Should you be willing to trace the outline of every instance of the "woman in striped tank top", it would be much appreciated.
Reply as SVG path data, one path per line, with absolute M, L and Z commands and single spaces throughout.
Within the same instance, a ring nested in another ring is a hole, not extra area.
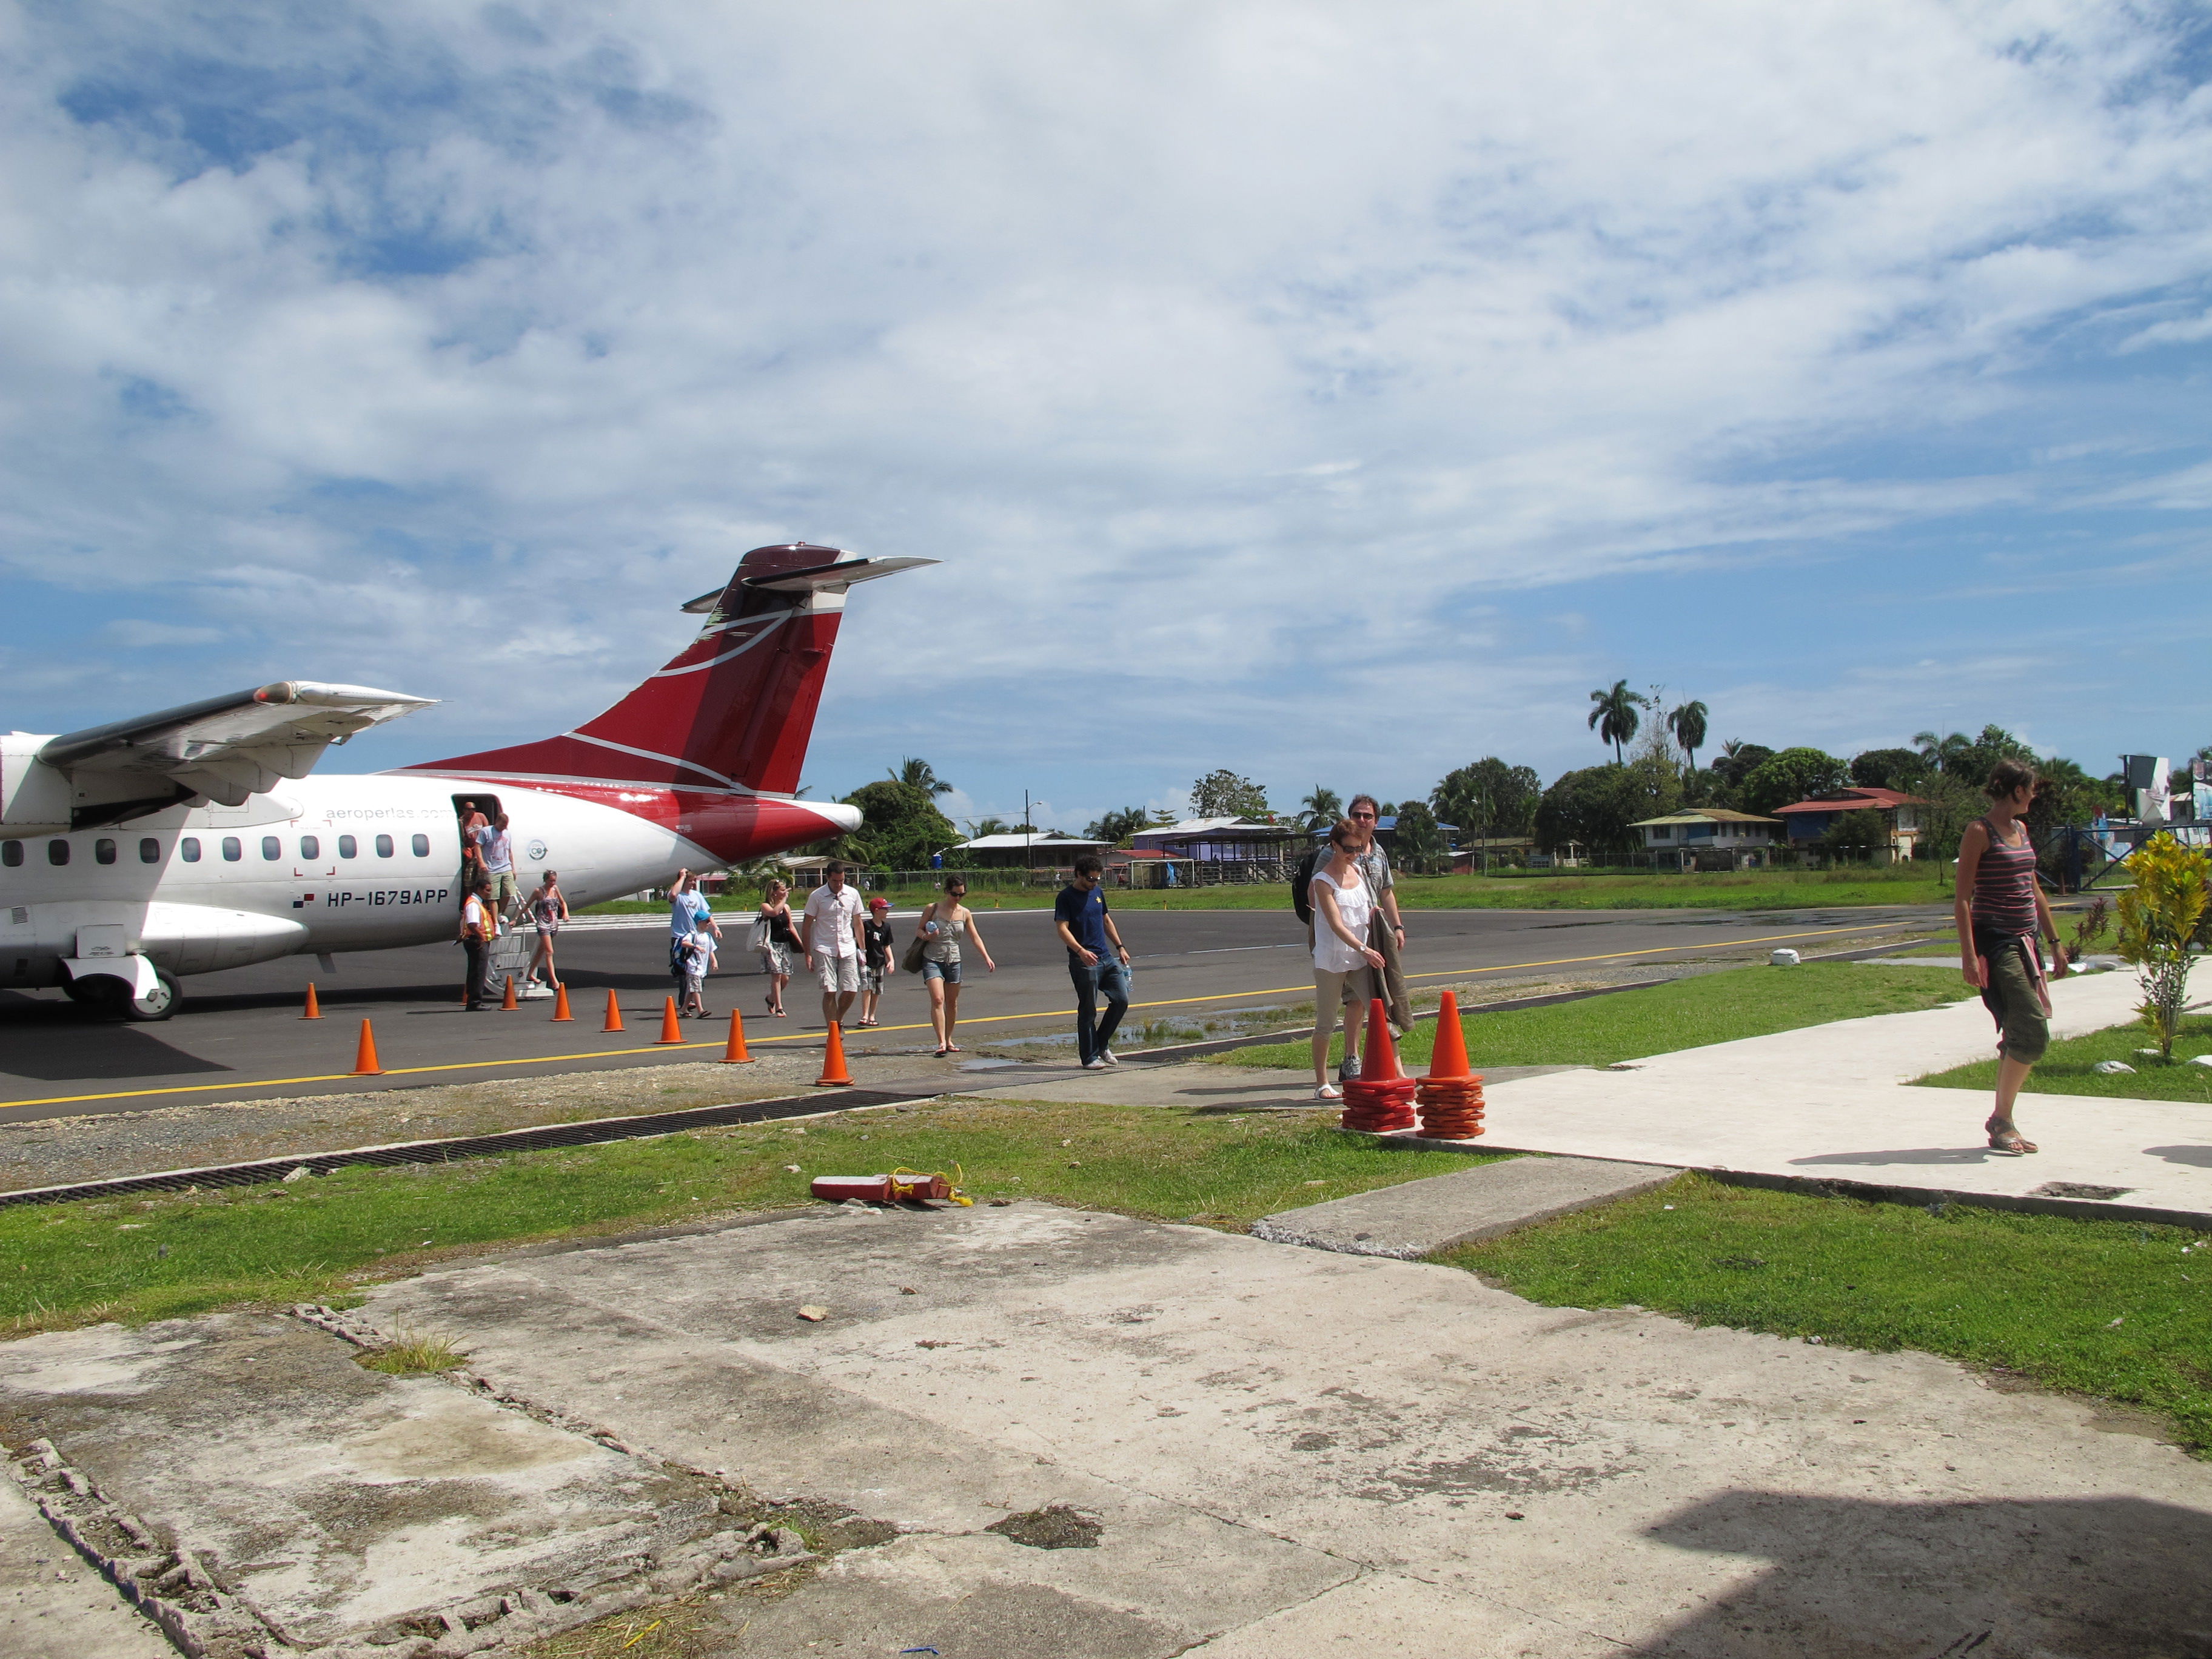
M 1965 980 L 1978 989 L 2000 1029 L 2000 1065 L 1994 1112 L 1985 1126 L 1990 1148 L 2016 1157 L 2039 1149 L 2021 1137 L 2013 1120 L 2014 1103 L 2032 1068 L 2048 1046 L 2050 1005 L 2036 939 L 2039 933 L 2051 944 L 2057 972 L 2065 972 L 2065 957 L 2051 912 L 2035 878 L 2036 855 L 2022 819 L 2033 799 L 2038 778 L 2033 769 L 2015 759 L 2001 760 L 1984 788 L 1992 803 L 1989 813 L 1969 826 L 1961 839 L 1954 911 Z

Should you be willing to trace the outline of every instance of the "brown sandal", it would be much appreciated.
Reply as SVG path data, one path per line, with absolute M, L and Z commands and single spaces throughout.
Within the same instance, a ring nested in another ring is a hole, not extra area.
M 2019 1156 L 2038 1152 L 2039 1149 L 2034 1143 L 2026 1140 L 2014 1127 L 1998 1127 L 1998 1120 L 1992 1119 L 1985 1127 L 1990 1148 L 2010 1156 Z

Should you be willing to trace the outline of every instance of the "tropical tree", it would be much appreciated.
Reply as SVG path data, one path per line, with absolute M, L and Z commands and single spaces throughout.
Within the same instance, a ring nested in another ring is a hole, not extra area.
M 837 854 L 878 868 L 915 870 L 927 867 L 931 854 L 950 847 L 960 838 L 951 823 L 939 811 L 927 789 L 892 778 L 867 784 L 844 799 L 846 804 L 860 807 L 864 817 L 860 827 L 842 839 Z
M 1714 804 L 1740 807 L 1741 786 L 1746 779 L 1776 752 L 1765 746 L 1733 738 L 1722 744 L 1722 751 L 1707 770 L 1716 787 Z
M 892 780 L 921 790 L 933 797 L 951 793 L 956 786 L 938 777 L 930 763 L 921 758 L 903 757 L 900 766 L 888 774 Z
M 1856 854 L 1870 856 L 1873 852 L 1889 844 L 1890 832 L 1886 815 L 1873 809 L 1841 813 L 1820 838 L 1822 848 L 1832 854 Z
M 1579 843 L 1602 863 L 1630 863 L 1642 849 L 1641 838 L 1632 826 L 1643 819 L 1668 815 L 1681 803 L 1681 784 L 1678 769 L 1657 757 L 1644 754 L 1631 763 L 1613 763 L 1565 774 L 1544 792 L 1534 815 L 1534 837 L 1547 850 L 1564 850 L 1569 842 Z
M 988 817 L 977 820 L 971 820 L 969 826 L 971 838 L 979 839 L 990 836 L 1009 833 L 1012 827 L 1003 819 L 994 817 Z
M 1666 726 L 1688 757 L 1691 771 L 1696 770 L 1695 754 L 1705 744 L 1708 732 L 1708 709 L 1702 702 L 1694 700 L 1675 708 L 1666 717 Z
M 1487 757 L 1448 773 L 1432 790 L 1429 801 L 1438 819 L 1486 837 L 1517 837 L 1530 835 L 1544 787 L 1538 775 L 1527 766 L 1510 766 L 1496 757 Z
M 1405 869 L 1430 873 L 1448 859 L 1449 850 L 1437 819 L 1426 805 L 1416 799 L 1401 803 L 1396 812 L 1391 851 L 1394 862 Z
M 1778 752 L 1762 763 L 1741 781 L 1738 793 L 1741 809 L 1759 815 L 1771 814 L 1776 807 L 1832 793 L 1842 788 L 1849 774 L 1846 765 L 1841 759 L 1811 747 L 1792 747 Z
M 1338 793 L 1317 783 L 1313 790 L 1299 802 L 1299 821 L 1304 830 L 1311 833 L 1328 828 L 1343 817 L 1344 803 Z
M 1649 705 L 1649 698 L 1628 690 L 1625 679 L 1617 680 L 1609 690 L 1593 690 L 1589 695 L 1594 706 L 1585 724 L 1598 732 L 1601 741 L 1611 744 L 1616 750 L 1616 764 L 1623 761 L 1623 746 L 1636 737 L 1642 723 L 1638 710 Z
M 1089 825 L 1085 833 L 1087 839 L 1108 842 L 1119 845 L 1126 843 L 1136 832 L 1153 827 L 1152 814 L 1143 806 L 1133 806 L 1109 811 Z
M 1921 753 L 1913 749 L 1889 748 L 1862 751 L 1850 762 L 1850 781 L 1858 787 L 1910 792 L 1926 773 L 1928 766 Z
M 1236 817 L 1263 819 L 1272 816 L 1264 786 L 1222 768 L 1199 779 L 1192 787 L 1191 794 L 1194 815 L 1200 818 Z

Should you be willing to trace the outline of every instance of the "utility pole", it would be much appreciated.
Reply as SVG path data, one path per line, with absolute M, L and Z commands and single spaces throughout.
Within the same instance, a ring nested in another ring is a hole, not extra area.
M 1033 866 L 1033 825 L 1030 792 L 1024 788 L 1024 828 L 1025 841 L 1025 867 Z

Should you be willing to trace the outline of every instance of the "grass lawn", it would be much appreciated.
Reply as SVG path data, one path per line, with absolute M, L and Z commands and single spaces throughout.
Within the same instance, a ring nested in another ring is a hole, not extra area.
M 1465 1014 L 1462 1023 L 1474 1066 L 1547 1064 L 1599 1065 L 1844 1019 L 1937 1007 L 1974 994 L 1961 981 L 1918 968 L 1818 962 L 1785 969 L 1760 966 L 1695 976 L 1630 991 L 1546 1007 Z M 1308 1042 L 1303 1040 L 1243 1048 L 1217 1057 L 1217 1063 L 1249 1066 L 1304 1066 L 1310 1063 Z M 1425 1022 L 1400 1046 L 1401 1059 L 1410 1069 L 1427 1064 L 1435 1028 Z M 1341 1054 L 1341 1035 L 1332 1047 L 1332 1060 Z
M 2212 1015 L 2186 1018 L 2174 1046 L 2175 1062 L 2166 1066 L 2154 1055 L 2138 1055 L 2136 1049 L 2156 1047 L 2154 1038 L 2142 1026 L 2133 1023 L 2051 1043 L 2025 1085 L 2029 1092 L 2180 1101 L 2212 1105 L 2212 1067 L 2185 1063 L 2196 1055 L 2212 1052 Z M 1972 1090 L 1985 1093 L 1994 1090 L 1997 1064 L 1994 1058 L 1916 1079 L 1920 1085 Z M 2137 1068 L 2133 1074 L 2098 1074 L 2092 1069 L 2097 1062 L 2114 1059 Z
M 2100 1397 L 2166 1413 L 2193 1450 L 2212 1452 L 2212 1246 L 2185 1252 L 2198 1236 L 2180 1229 L 2015 1214 L 1954 1205 L 1936 1217 L 1922 1209 L 1737 1188 L 1691 1175 L 1659 1191 L 1448 1252 L 1440 1260 L 1486 1276 L 1543 1305 L 1595 1308 L 1636 1304 L 1686 1319 L 1875 1351 L 1915 1348 L 2010 1372 L 2037 1384 Z
M 967 1190 L 979 1199 L 1026 1196 L 1158 1219 L 1197 1221 L 1241 1231 L 1264 1213 L 1490 1161 L 1458 1153 L 1392 1151 L 1334 1132 L 1329 1114 L 1220 1115 L 1153 1109 L 990 1102 L 854 1113 L 800 1125 L 767 1125 L 404 1170 L 357 1169 L 261 1188 L 0 1209 L 0 1311 L 16 1333 L 94 1322 L 180 1316 L 228 1304 L 343 1300 L 362 1279 L 398 1276 L 425 1261 L 509 1242 L 621 1232 L 730 1212 L 806 1205 L 811 1175 L 964 1166 Z
M 1949 904 L 1951 895 L 1948 867 L 1930 863 L 1829 872 L 1790 870 L 1698 874 L 1518 871 L 1489 877 L 1400 875 L 1396 886 L 1401 908 L 1417 909 L 1485 908 L 1551 910 L 1670 908 L 1771 910 L 1906 904 Z M 1289 909 L 1288 887 L 1280 883 L 1109 893 L 1111 905 L 1129 910 Z M 972 881 L 969 904 L 974 909 L 1050 908 L 1057 890 L 1043 887 L 991 887 L 978 876 Z M 666 906 L 621 901 L 589 907 L 580 915 L 660 914 Z M 899 908 L 919 908 L 932 895 L 926 888 L 896 888 L 886 894 Z M 714 901 L 718 912 L 750 910 L 757 901 L 748 893 Z

